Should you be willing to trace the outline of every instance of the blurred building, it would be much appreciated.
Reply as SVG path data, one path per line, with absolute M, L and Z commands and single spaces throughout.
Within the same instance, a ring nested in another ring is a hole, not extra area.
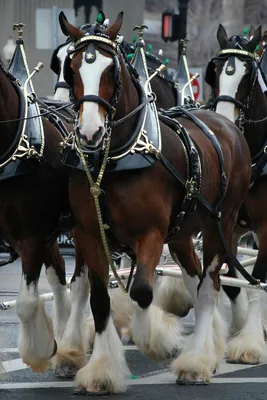
M 17 33 L 13 31 L 13 24 L 21 22 L 25 24 L 23 37 L 25 42 L 26 52 L 31 71 L 36 66 L 39 61 L 43 62 L 44 66 L 40 73 L 33 78 L 33 83 L 38 96 L 52 96 L 54 91 L 55 77 L 49 66 L 53 49 L 57 42 L 62 42 L 64 39 L 60 31 L 59 24 L 57 26 L 59 31 L 54 34 L 53 26 L 52 9 L 58 14 L 61 10 L 69 11 L 74 23 L 78 26 L 87 22 L 91 22 L 95 20 L 99 8 L 101 6 L 106 16 L 112 22 L 120 11 L 124 11 L 124 20 L 122 32 L 127 40 L 131 40 L 133 33 L 132 29 L 135 25 L 139 25 L 143 23 L 144 4 L 146 0 L 136 0 L 132 2 L 124 0 L 0 0 L 0 24 L 1 28 L 0 43 L 0 52 L 2 60 L 5 66 L 8 61 L 9 54 L 7 50 L 11 49 L 12 38 L 17 40 Z M 85 20 L 90 14 L 90 21 Z

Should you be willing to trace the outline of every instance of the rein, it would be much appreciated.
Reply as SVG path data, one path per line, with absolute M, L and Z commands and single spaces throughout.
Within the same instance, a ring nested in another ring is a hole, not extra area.
M 152 102 L 154 102 L 154 97 L 152 96 L 153 97 L 149 98 L 140 104 L 132 111 L 130 113 L 119 120 L 115 121 L 112 121 L 111 124 L 112 127 L 115 127 L 119 125 L 127 120 L 141 110 L 146 105 Z
M 76 139 L 78 147 L 78 151 L 81 157 L 86 174 L 88 180 L 90 185 L 90 191 L 92 195 L 94 200 L 99 226 L 102 241 L 105 253 L 110 266 L 114 275 L 117 280 L 118 284 L 123 292 L 127 294 L 127 290 L 123 284 L 119 276 L 115 267 L 110 253 L 106 235 L 105 231 L 110 228 L 103 222 L 99 198 L 102 192 L 100 186 L 108 160 L 108 154 L 109 152 L 111 139 L 109 138 L 106 142 L 106 146 L 103 161 L 96 181 L 94 182 L 86 161 L 79 138 L 78 134 L 76 132 Z
M 52 107 L 54 106 L 47 106 L 45 103 L 38 99 L 34 99 L 34 101 L 35 101 L 41 105 L 42 105 L 43 108 L 46 108 L 46 111 L 37 115 L 36 115 L 29 117 L 15 119 L 9 120 L 0 121 L 0 124 L 7 123 L 16 122 L 33 119 L 35 118 L 44 117 L 51 114 L 56 114 L 66 121 L 68 123 L 72 123 L 74 119 L 66 117 L 65 115 L 58 112 L 58 110 L 63 110 L 73 105 L 71 102 L 68 103 L 60 107 L 56 110 Z

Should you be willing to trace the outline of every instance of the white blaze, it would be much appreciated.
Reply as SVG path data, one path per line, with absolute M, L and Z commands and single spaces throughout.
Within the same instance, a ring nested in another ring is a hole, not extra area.
M 64 77 L 63 68 L 65 60 L 67 56 L 67 49 L 69 45 L 69 43 L 65 44 L 67 45 L 61 47 L 58 52 L 57 55 L 58 61 L 59 59 L 60 68 L 60 72 L 58 81 L 61 82 L 65 82 Z M 54 95 L 54 100 L 57 100 L 67 102 L 69 101 L 69 89 L 65 88 L 57 88 Z
M 103 72 L 112 62 L 112 59 L 103 55 L 96 50 L 96 58 L 94 62 L 90 64 L 86 62 L 83 54 L 82 64 L 79 71 L 83 83 L 84 89 L 84 95 L 99 95 L 100 80 Z M 104 117 L 100 115 L 99 111 L 99 107 L 98 103 L 94 102 L 83 102 L 83 111 L 79 121 L 79 125 L 78 127 L 81 134 L 85 136 L 89 140 L 91 140 L 94 133 L 98 131 L 101 127 L 102 131 L 102 137 L 104 133 Z M 99 137 L 98 143 L 95 143 L 96 146 L 101 140 Z
M 226 62 L 221 73 L 219 81 L 219 96 L 223 95 L 227 95 L 235 98 L 239 85 L 242 79 L 245 74 L 246 67 L 242 61 L 235 57 L 235 70 L 234 74 L 230 75 L 226 74 L 226 70 L 228 62 Z M 233 122 L 238 118 L 239 112 L 236 108 L 235 104 L 228 102 L 218 102 L 216 109 L 216 112 L 224 116 Z

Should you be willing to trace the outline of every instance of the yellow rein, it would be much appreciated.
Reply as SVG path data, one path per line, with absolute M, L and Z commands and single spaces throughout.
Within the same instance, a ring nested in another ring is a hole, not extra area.
M 90 187 L 90 191 L 93 196 L 95 204 L 96 210 L 100 231 L 103 246 L 107 259 L 120 288 L 121 288 L 123 292 L 127 293 L 127 291 L 119 276 L 112 260 L 107 241 L 105 230 L 110 228 L 105 224 L 104 225 L 99 201 L 99 197 L 101 193 L 100 185 L 103 177 L 107 162 L 110 146 L 110 137 L 107 141 L 102 165 L 96 182 L 94 182 L 86 161 L 79 138 L 77 134 L 75 134 L 78 147 L 78 151 L 80 155 L 86 174 Z

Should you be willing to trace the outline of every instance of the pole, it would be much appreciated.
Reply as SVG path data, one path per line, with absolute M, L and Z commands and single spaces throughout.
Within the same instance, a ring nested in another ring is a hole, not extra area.
M 54 6 L 52 8 L 52 46 L 53 50 L 57 48 L 59 44 L 58 29 L 58 7 Z M 54 87 L 55 87 L 58 78 L 55 73 L 54 75 L 53 73 Z
M 178 6 L 180 17 L 180 28 L 179 26 L 180 32 L 180 38 L 178 41 L 178 63 L 182 52 L 183 46 L 183 42 L 181 42 L 181 39 L 186 39 L 187 33 L 187 21 L 188 1 L 190 0 L 178 0 Z

